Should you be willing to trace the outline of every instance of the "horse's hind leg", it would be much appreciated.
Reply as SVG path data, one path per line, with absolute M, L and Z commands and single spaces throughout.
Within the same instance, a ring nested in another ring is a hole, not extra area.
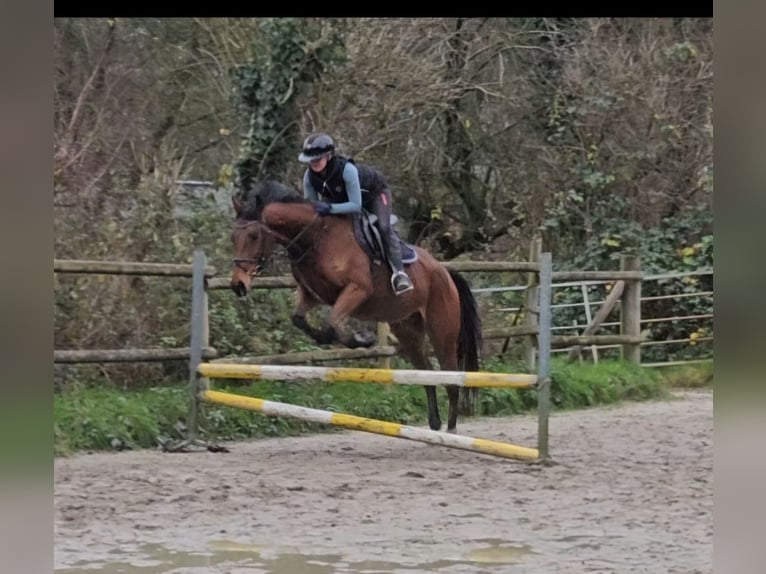
M 449 406 L 448 413 L 447 433 L 457 433 L 457 423 L 458 405 L 460 393 L 460 387 L 452 385 L 445 386 L 448 397 Z
M 458 358 L 458 339 L 460 332 L 460 311 L 459 302 L 451 305 L 447 304 L 441 299 L 432 296 L 432 301 L 429 301 L 426 320 L 428 336 L 438 360 L 441 370 L 459 371 Z M 447 393 L 449 405 L 447 427 L 447 432 L 456 433 L 460 387 L 451 385 L 445 387 Z
M 426 349 L 424 318 L 417 312 L 401 322 L 390 324 L 391 331 L 398 340 L 398 353 L 411 362 L 416 369 L 423 370 L 430 370 L 431 366 L 428 360 Z M 425 385 L 428 408 L 428 417 L 429 427 L 433 430 L 441 430 L 441 420 L 439 415 L 436 391 L 436 387 L 432 385 Z

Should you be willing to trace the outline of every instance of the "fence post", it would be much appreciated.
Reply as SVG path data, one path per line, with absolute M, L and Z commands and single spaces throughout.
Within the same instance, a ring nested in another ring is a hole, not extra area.
M 210 347 L 209 303 L 207 284 L 207 279 L 203 277 L 203 283 L 201 291 L 201 295 L 202 301 L 201 305 L 202 309 L 201 328 L 201 343 L 203 349 Z M 198 396 L 200 391 L 208 389 L 210 384 L 209 379 L 205 377 L 201 377 L 199 380 L 199 386 L 197 394 Z M 206 258 L 204 252 L 200 251 L 203 260 L 202 269 L 203 269 L 206 262 Z
M 525 325 L 532 327 L 538 327 L 539 323 L 539 306 L 538 308 L 540 280 L 538 272 L 530 272 L 527 277 L 527 286 L 525 300 L 526 313 L 525 314 Z M 534 370 L 536 361 L 537 336 L 533 335 L 528 335 L 524 337 L 524 355 L 526 364 L 530 370 Z M 530 247 L 529 260 L 533 263 L 539 263 L 542 250 L 542 239 L 538 237 L 532 240 Z
M 538 450 L 540 459 L 548 459 L 548 453 L 550 397 L 551 374 L 550 369 L 550 364 L 552 333 L 552 256 L 550 252 L 541 253 L 539 260 L 540 266 L 539 311 L 538 356 Z
M 641 328 L 640 324 L 641 318 L 641 280 L 626 280 L 622 296 L 621 308 L 620 334 L 640 337 Z M 622 359 L 638 365 L 641 361 L 640 343 L 622 343 Z M 640 271 L 640 257 L 633 255 L 624 255 L 621 259 L 621 271 Z
M 191 348 L 189 369 L 190 373 L 190 408 L 187 423 L 188 440 L 195 441 L 198 437 L 199 394 L 201 383 L 197 370 L 201 360 L 201 349 L 208 335 L 206 327 L 206 292 L 204 284 L 204 277 L 205 255 L 201 250 L 195 250 L 193 258 L 192 312 L 191 317 Z
M 209 335 L 207 293 L 205 286 L 205 267 L 206 259 L 203 251 L 196 249 L 193 256 L 192 271 L 192 284 L 191 329 L 189 373 L 189 409 L 187 417 L 187 438 L 176 445 L 164 445 L 164 450 L 172 452 L 184 451 L 188 445 L 207 446 L 198 436 L 198 420 L 200 407 L 199 394 L 201 390 L 207 389 L 210 381 L 206 378 L 199 378 L 198 367 L 202 360 L 202 348 L 208 346 L 209 340 Z
M 377 325 L 377 346 L 383 346 L 387 345 L 390 332 L 390 327 L 388 323 L 384 322 L 379 322 Z M 389 356 L 379 358 L 379 368 L 387 369 L 391 369 L 391 360 Z

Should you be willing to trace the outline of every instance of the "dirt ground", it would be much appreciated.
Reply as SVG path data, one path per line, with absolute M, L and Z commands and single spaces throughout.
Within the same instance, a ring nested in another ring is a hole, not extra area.
M 583 573 L 587 572 L 712 573 L 713 507 L 713 392 L 688 390 L 669 401 L 639 403 L 553 414 L 550 422 L 551 466 L 531 464 L 360 432 L 346 432 L 229 444 L 231 452 L 171 454 L 153 451 L 82 455 L 55 461 L 54 498 L 54 561 L 58 573 L 102 572 L 200 574 L 207 572 L 254 573 L 438 572 L 443 573 Z M 536 418 L 522 416 L 509 419 L 474 419 L 458 425 L 460 434 L 535 446 Z

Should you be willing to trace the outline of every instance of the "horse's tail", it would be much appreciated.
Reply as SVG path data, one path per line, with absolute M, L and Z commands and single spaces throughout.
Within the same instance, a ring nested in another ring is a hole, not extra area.
M 457 289 L 459 294 L 461 321 L 458 342 L 458 364 L 463 371 L 479 371 L 480 352 L 482 341 L 482 328 L 477 303 L 466 280 L 456 271 L 448 269 L 451 278 Z

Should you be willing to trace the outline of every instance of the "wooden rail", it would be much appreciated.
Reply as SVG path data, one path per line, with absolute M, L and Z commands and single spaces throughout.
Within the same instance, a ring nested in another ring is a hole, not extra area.
M 190 360 L 190 348 L 181 348 L 132 349 L 108 350 L 54 350 L 54 363 L 107 363 L 130 362 L 151 362 L 173 360 Z M 212 347 L 203 348 L 202 355 L 204 359 L 214 359 L 218 357 L 218 352 Z
M 295 288 L 297 285 L 292 276 L 278 276 L 274 277 L 254 277 L 251 282 L 250 289 L 272 289 Z M 215 277 L 207 280 L 207 290 L 214 290 L 231 289 L 231 277 Z
M 638 261 L 624 258 L 621 271 L 560 271 L 551 273 L 553 281 L 615 281 L 625 286 L 622 303 L 623 331 L 620 335 L 595 335 L 596 326 L 581 335 L 551 336 L 551 346 L 557 349 L 570 346 L 619 344 L 623 346 L 623 355 L 628 360 L 640 363 L 640 344 L 645 341 L 640 335 L 640 283 L 644 275 L 640 270 Z M 192 277 L 192 265 L 136 262 L 54 259 L 54 272 L 62 273 L 173 276 Z M 128 362 L 173 360 L 189 358 L 189 348 L 176 349 L 156 349 L 69 351 L 54 351 L 54 362 Z M 332 349 L 237 359 L 238 361 L 265 364 L 290 364 L 371 358 L 385 358 L 395 355 L 394 347 L 380 346 L 369 349 Z M 530 261 L 520 262 L 472 261 L 445 262 L 444 265 L 459 272 L 518 272 L 527 274 L 528 302 L 537 299 L 537 275 L 541 269 L 537 258 L 541 245 L 535 241 L 530 252 Z M 537 326 L 537 309 L 529 307 L 525 325 L 488 328 L 483 330 L 483 339 L 508 339 L 512 337 L 525 337 L 525 353 L 529 367 L 533 367 L 539 330 Z M 253 277 L 251 289 L 275 289 L 296 288 L 293 276 Z M 205 290 L 230 289 L 230 277 L 217 275 L 215 267 L 206 265 L 204 269 Z M 216 360 L 218 353 L 206 344 L 203 359 Z
M 390 357 L 396 355 L 396 349 L 392 346 L 377 346 L 364 349 L 328 349 L 280 354 L 265 355 L 248 357 L 226 357 L 209 361 L 213 363 L 226 363 L 264 365 L 287 365 L 302 364 L 314 362 L 339 361 L 343 360 L 373 358 Z
M 125 275 L 154 276 L 175 276 L 192 277 L 192 265 L 184 264 L 151 263 L 116 261 L 81 260 L 70 260 L 54 259 L 54 272 L 80 274 L 102 274 Z M 205 277 L 213 277 L 217 270 L 211 266 L 205 266 Z
M 639 271 L 561 271 L 552 273 L 554 281 L 622 280 L 639 281 L 643 278 L 643 273 Z M 529 272 L 536 272 L 539 265 L 535 263 L 493 262 L 467 262 L 445 263 L 445 266 L 460 272 L 504 272 L 508 271 Z M 263 277 L 254 277 L 251 284 L 251 289 L 270 289 L 293 288 L 297 285 L 292 276 L 285 276 Z M 230 289 L 230 277 L 214 277 L 207 280 L 207 288 L 211 290 Z

